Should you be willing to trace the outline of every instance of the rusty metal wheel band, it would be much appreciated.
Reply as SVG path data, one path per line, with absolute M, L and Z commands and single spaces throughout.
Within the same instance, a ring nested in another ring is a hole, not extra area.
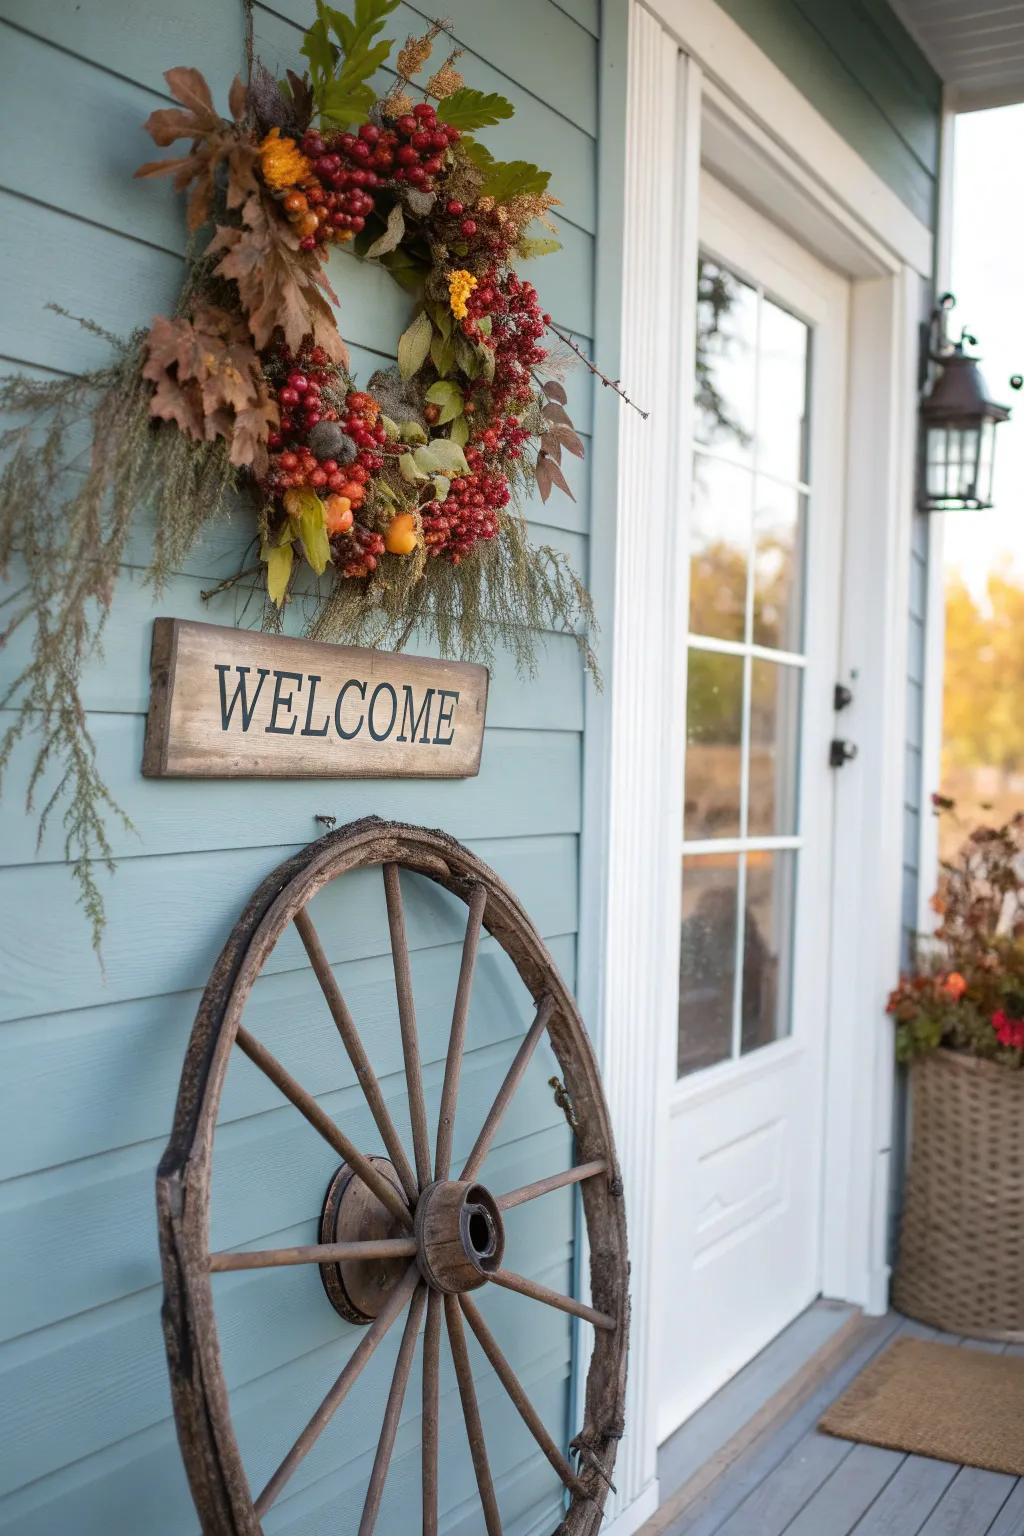
M 442 1314 L 445 1320 L 488 1536 L 502 1530 L 463 1332 L 467 1321 L 502 1385 L 571 1496 L 558 1536 L 594 1536 L 600 1524 L 622 1424 L 628 1337 L 628 1270 L 621 1180 L 596 1062 L 573 999 L 529 918 L 500 878 L 469 851 L 443 833 L 369 818 L 329 834 L 275 869 L 254 893 L 214 967 L 200 1006 L 187 1052 L 171 1138 L 158 1170 L 157 1199 L 165 1290 L 164 1327 L 179 1442 L 205 1536 L 262 1536 L 261 1520 L 393 1324 L 409 1308 L 360 1527 L 360 1536 L 373 1532 L 423 1314 L 423 1532 L 430 1536 L 437 1530 L 438 1360 Z M 263 1490 L 253 1496 L 235 1438 L 217 1336 L 210 1274 L 225 1270 L 313 1262 L 328 1267 L 369 1256 L 407 1265 L 326 1397 Z M 291 1249 L 213 1255 L 208 1245 L 213 1136 L 227 1064 L 236 1043 L 297 1107 L 388 1211 L 391 1235 L 365 1243 L 324 1243 Z M 413 1137 L 413 1160 L 402 1148 L 306 908 L 315 893 L 344 873 L 374 865 L 383 866 Z M 315 1101 L 240 1023 L 245 1001 L 276 941 L 292 922 L 297 927 L 388 1152 L 394 1176 L 382 1177 L 379 1156 L 360 1152 Z M 549 1436 L 467 1290 L 491 1282 L 590 1321 L 594 1332 L 575 1470 Z M 434 1158 L 430 1156 L 398 870 L 402 868 L 430 878 L 467 904 L 468 919 L 444 1079 Z M 480 929 L 490 933 L 511 961 L 538 1008 L 458 1179 L 470 1204 L 459 1211 L 450 1168 L 453 1121 Z M 562 1072 L 576 1145 L 575 1166 L 495 1197 L 477 1186 L 478 1171 L 538 1040 L 546 1033 Z M 502 1211 L 574 1182 L 580 1186 L 590 1254 L 591 1306 L 576 1302 L 502 1267 L 497 1243 Z M 427 1186 L 449 1185 L 433 1206 L 442 1227 L 450 1205 L 452 1225 L 440 1234 L 453 1247 L 457 1230 L 474 1276 L 451 1273 L 451 1289 L 443 1295 L 434 1269 L 447 1262 L 440 1247 L 425 1257 L 413 1210 Z

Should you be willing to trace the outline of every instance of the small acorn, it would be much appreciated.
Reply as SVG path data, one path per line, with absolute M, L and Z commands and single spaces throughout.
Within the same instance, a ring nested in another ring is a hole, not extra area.
M 358 446 L 336 422 L 321 421 L 311 428 L 306 439 L 308 446 L 318 459 L 334 459 L 340 464 L 352 463 L 358 454 Z

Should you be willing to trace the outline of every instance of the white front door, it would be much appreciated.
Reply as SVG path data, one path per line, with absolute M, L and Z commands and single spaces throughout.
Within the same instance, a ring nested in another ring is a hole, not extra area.
M 684 822 L 680 842 L 682 885 L 678 1033 L 662 1056 L 671 1079 L 660 1143 L 660 1248 L 656 1280 L 659 1440 L 670 1433 L 817 1295 L 820 1288 L 824 1061 L 827 1042 L 833 770 L 829 767 L 839 616 L 848 283 L 708 174 L 701 181 L 696 400 L 689 541 L 688 643 Z

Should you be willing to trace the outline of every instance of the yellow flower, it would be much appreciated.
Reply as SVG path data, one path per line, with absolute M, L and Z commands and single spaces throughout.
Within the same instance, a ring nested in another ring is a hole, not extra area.
M 459 319 L 465 318 L 468 312 L 467 305 L 468 298 L 477 285 L 477 279 L 464 269 L 449 272 L 448 279 L 450 298 L 450 307 L 454 316 Z
M 261 171 L 265 182 L 272 190 L 279 191 L 297 184 L 309 176 L 312 170 L 311 162 L 300 151 L 293 140 L 287 137 L 281 139 L 279 128 L 273 127 L 260 144 Z

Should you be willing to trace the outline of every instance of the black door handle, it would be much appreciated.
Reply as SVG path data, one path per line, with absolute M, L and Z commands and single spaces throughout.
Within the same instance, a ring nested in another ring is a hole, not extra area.
M 830 743 L 829 763 L 832 768 L 838 768 L 857 757 L 858 749 L 856 744 L 846 739 L 834 737 Z

